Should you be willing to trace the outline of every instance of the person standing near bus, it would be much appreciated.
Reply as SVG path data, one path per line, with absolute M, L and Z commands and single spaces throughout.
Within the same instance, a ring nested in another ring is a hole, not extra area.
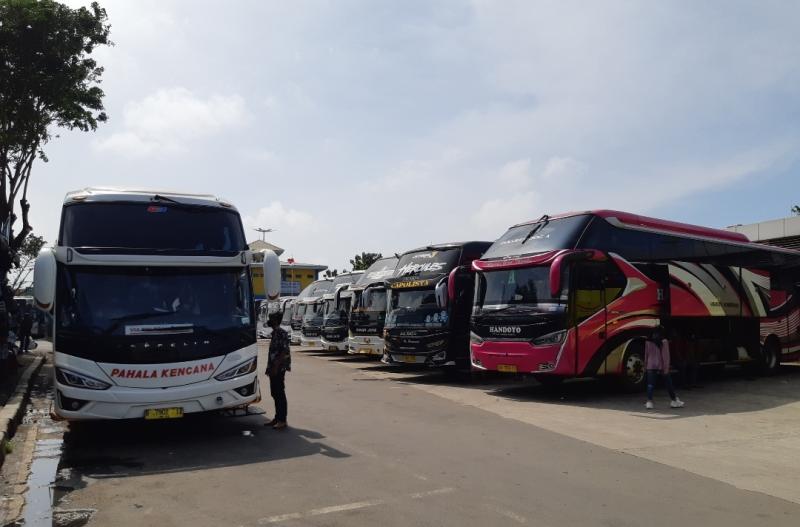
M 31 340 L 31 334 L 33 322 L 33 319 L 30 307 L 26 306 L 22 313 L 19 325 L 19 333 L 18 337 L 20 341 L 20 353 L 26 353 L 28 352 Z
M 283 429 L 287 427 L 287 415 L 288 405 L 285 390 L 285 375 L 287 371 L 291 371 L 290 341 L 288 333 L 280 327 L 283 313 L 279 311 L 268 316 L 268 325 L 272 330 L 268 356 L 268 363 L 266 373 L 270 380 L 270 389 L 275 405 L 275 418 L 264 426 L 271 426 L 275 429 Z
M 650 336 L 645 342 L 645 365 L 647 377 L 647 401 L 645 405 L 648 410 L 654 408 L 653 399 L 653 395 L 656 383 L 659 377 L 663 378 L 669 395 L 671 400 L 670 408 L 680 408 L 684 406 L 684 402 L 679 399 L 675 393 L 670 375 L 670 355 L 669 342 L 664 336 L 664 328 L 661 326 L 656 326 L 653 330 Z

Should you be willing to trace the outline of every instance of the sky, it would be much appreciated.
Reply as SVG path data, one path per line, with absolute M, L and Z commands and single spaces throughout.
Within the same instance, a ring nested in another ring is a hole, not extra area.
M 65 192 L 89 186 L 121 186 L 209 193 L 224 197 L 240 210 L 249 240 L 260 238 L 255 227 L 273 228 L 267 240 L 286 249 L 286 256 L 341 269 L 361 250 L 390 254 L 429 244 L 473 239 L 495 240 L 512 224 L 571 210 L 611 208 L 715 227 L 785 217 L 800 200 L 800 61 L 799 2 L 786 1 L 501 1 L 373 0 L 301 1 L 105 1 L 115 45 L 92 54 L 105 69 L 102 85 L 109 120 L 94 133 L 63 132 L 45 148 L 51 162 L 34 166 L 30 187 L 31 219 L 35 232 L 54 242 Z M 72 7 L 90 3 L 70 0 Z

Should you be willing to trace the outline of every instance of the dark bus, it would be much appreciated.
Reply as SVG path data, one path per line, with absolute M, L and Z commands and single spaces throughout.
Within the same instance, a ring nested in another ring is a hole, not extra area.
M 398 257 L 391 257 L 378 260 L 362 275 L 358 282 L 352 285 L 350 289 L 352 295 L 350 311 L 349 326 L 348 353 L 382 356 L 384 351 L 383 333 L 386 314 L 387 299 L 386 280 L 393 277 L 398 261 Z
M 469 321 L 474 288 L 474 272 L 471 266 L 473 261 L 481 257 L 492 242 L 472 241 L 471 242 L 443 244 L 424 247 L 401 254 L 393 277 L 387 279 L 388 302 L 384 333 L 385 347 L 382 362 L 389 364 L 424 364 L 432 366 L 444 366 L 467 367 L 469 363 Z
M 363 270 L 338 275 L 333 282 L 331 291 L 323 295 L 322 302 L 323 317 L 321 329 L 321 347 L 328 351 L 347 351 L 348 327 L 351 295 L 349 293 L 349 287 L 363 276 Z

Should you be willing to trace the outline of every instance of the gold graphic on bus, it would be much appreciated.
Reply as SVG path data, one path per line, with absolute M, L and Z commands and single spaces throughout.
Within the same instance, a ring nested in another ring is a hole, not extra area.
M 397 282 L 391 285 L 392 289 L 411 288 L 424 287 L 430 285 L 430 280 L 412 280 L 408 281 Z

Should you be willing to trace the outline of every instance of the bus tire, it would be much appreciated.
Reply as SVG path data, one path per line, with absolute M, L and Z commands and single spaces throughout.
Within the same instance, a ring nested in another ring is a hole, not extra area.
M 768 338 L 763 347 L 760 362 L 760 371 L 762 375 L 770 376 L 776 374 L 780 367 L 780 348 L 779 344 L 775 338 Z
M 622 360 L 619 384 L 623 391 L 630 393 L 640 392 L 644 390 L 646 386 L 646 379 L 644 341 L 638 339 L 630 341 L 626 347 Z

